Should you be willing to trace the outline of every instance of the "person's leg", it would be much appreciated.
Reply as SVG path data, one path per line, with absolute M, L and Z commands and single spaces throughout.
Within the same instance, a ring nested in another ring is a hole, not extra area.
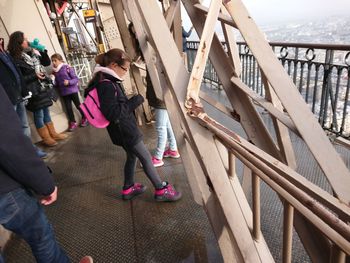
M 70 123 L 74 122 L 74 123 L 76 122 L 72 107 L 72 102 L 73 98 L 71 93 L 70 95 L 67 95 L 62 97 L 65 105 L 68 117 Z
M 24 102 L 21 102 L 17 104 L 16 103 L 15 108 L 16 112 L 19 117 L 19 118 L 21 122 L 22 128 L 25 135 L 30 138 L 31 136 L 30 127 L 29 127 L 27 115 L 25 107 Z
M 37 110 L 33 112 L 34 118 L 34 122 L 37 129 L 39 129 L 45 126 L 44 119 L 44 113 L 43 109 L 38 109 L 40 110 Z
M 49 117 L 45 116 L 47 113 L 45 115 L 45 111 L 48 111 L 48 108 L 43 108 L 33 112 L 34 116 L 34 122 L 37 129 L 38 133 L 43 140 L 43 143 L 50 147 L 53 146 L 57 145 L 57 143 L 55 139 L 51 137 L 51 136 L 47 127 L 45 124 L 48 119 L 52 120 L 51 119 L 49 115 Z
M 128 188 L 134 184 L 134 179 L 136 164 L 136 157 L 135 155 L 129 148 L 125 147 L 124 150 L 126 151 L 127 157 L 124 167 L 124 184 L 123 189 L 127 189 Z
M 164 151 L 163 157 L 166 158 L 168 157 L 173 158 L 179 158 L 180 156 L 180 155 L 177 149 L 177 145 L 176 140 L 169 118 L 168 114 L 166 111 L 167 121 L 166 125 L 167 127 L 167 134 L 168 138 L 167 138 L 169 143 L 169 147 L 168 149 Z
M 167 134 L 167 138 L 169 142 L 169 146 L 170 150 L 175 151 L 177 151 L 177 145 L 175 136 L 170 122 L 168 113 L 166 111 L 165 116 L 166 114 L 166 120 Z
M 167 138 L 167 123 L 168 117 L 166 109 L 155 109 L 156 123 L 157 139 L 158 137 L 157 146 L 154 155 L 155 158 L 162 161 L 164 152 L 166 146 Z
M 162 182 L 152 162 L 151 155 L 146 147 L 142 141 L 141 141 L 129 150 L 139 159 L 146 174 L 146 175 L 150 180 L 155 188 L 155 194 L 154 196 L 157 201 L 163 201 L 170 202 L 179 200 L 182 196 L 180 192 L 176 191 L 174 187 L 166 182 Z M 123 199 L 131 199 L 131 198 L 144 192 L 145 188 L 143 185 L 135 183 L 132 187 L 123 190 Z M 124 192 L 126 193 L 128 190 L 129 194 L 125 195 Z M 130 198 L 125 198 L 125 196 L 129 197 Z
M 81 104 L 79 97 L 79 94 L 77 93 L 73 93 L 75 94 L 71 94 L 73 103 L 80 113 L 82 118 L 80 125 L 82 127 L 84 127 L 88 125 L 88 122 L 83 112 L 80 108 L 80 104 Z
M 139 159 L 146 174 L 146 175 L 150 180 L 155 188 L 161 188 L 162 186 L 162 182 L 152 162 L 152 157 L 150 153 L 146 147 L 143 141 L 140 141 L 139 143 L 134 146 L 131 150 L 135 156 Z
M 20 102 L 14 106 L 16 112 L 19 117 L 23 131 L 23 132 L 27 137 L 31 139 L 31 134 L 30 127 L 29 127 L 27 115 L 25 107 L 24 102 Z M 41 149 L 39 148 L 34 144 L 33 145 L 34 149 L 35 148 L 37 155 L 41 158 L 45 158 L 47 157 L 47 153 Z
M 1 206 L 0 210 L 8 213 L 5 217 L 1 216 L 0 221 L 4 226 L 4 227 L 20 236 L 29 244 L 38 263 L 70 263 L 69 259 L 57 242 L 51 225 L 48 220 L 41 205 L 38 202 L 30 193 L 22 189 L 18 189 L 0 197 Z

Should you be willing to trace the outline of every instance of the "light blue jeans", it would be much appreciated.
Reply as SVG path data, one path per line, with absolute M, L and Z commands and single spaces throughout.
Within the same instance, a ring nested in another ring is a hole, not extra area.
M 33 112 L 34 116 L 34 122 L 37 129 L 41 128 L 47 123 L 51 122 L 50 112 L 49 111 L 49 107 L 45 107 L 45 108 L 40 109 Z
M 29 126 L 28 121 L 27 115 L 25 107 L 24 102 L 17 103 L 19 104 L 14 105 L 14 108 L 16 112 L 19 117 L 21 124 L 23 132 L 27 137 L 31 138 L 31 134 Z
M 167 143 L 169 143 L 169 148 L 172 150 L 177 150 L 177 146 L 175 137 L 170 123 L 168 114 L 166 109 L 155 109 L 156 125 L 156 129 L 158 137 L 157 147 L 154 154 L 154 157 L 158 159 L 163 159 L 163 156 Z

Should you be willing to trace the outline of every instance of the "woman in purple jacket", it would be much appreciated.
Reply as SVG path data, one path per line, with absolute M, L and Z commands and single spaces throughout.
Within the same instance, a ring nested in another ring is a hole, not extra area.
M 79 107 L 80 103 L 79 94 L 79 88 L 78 84 L 79 80 L 75 73 L 74 69 L 67 64 L 63 62 L 63 57 L 59 54 L 56 53 L 51 56 L 51 60 L 53 65 L 53 73 L 55 77 L 55 84 L 59 91 L 59 92 L 63 99 L 65 104 L 69 120 L 69 131 L 74 131 L 77 127 L 72 107 L 72 101 L 75 106 L 79 111 L 82 117 L 82 120 L 80 126 L 84 127 L 88 125 L 88 122 L 83 113 Z

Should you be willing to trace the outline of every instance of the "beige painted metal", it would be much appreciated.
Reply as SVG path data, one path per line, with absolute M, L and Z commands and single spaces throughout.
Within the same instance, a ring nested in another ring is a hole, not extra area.
M 214 67 L 222 84 L 228 98 L 228 99 L 236 113 L 240 118 L 240 122 L 247 135 L 252 142 L 279 159 L 281 159 L 281 155 L 272 138 L 265 126 L 262 120 L 248 96 L 238 89 L 233 89 L 230 79 L 233 75 L 234 69 L 222 46 L 220 41 L 216 35 L 214 35 L 209 56 L 210 60 Z M 203 30 L 203 26 L 205 22 L 205 14 L 194 7 L 200 1 L 192 0 L 182 2 L 192 21 L 198 35 L 201 36 Z
M 227 221 L 234 235 L 233 236 L 238 244 L 239 250 L 246 262 L 260 262 L 262 257 L 269 262 L 273 261 L 272 257 L 267 248 L 261 249 L 252 238 L 249 230 L 245 224 L 246 220 L 241 210 L 239 203 L 247 202 L 243 200 L 238 201 L 230 185 L 227 175 L 227 171 L 221 163 L 221 159 L 216 149 L 215 144 L 210 138 L 210 134 L 187 117 L 183 103 L 185 96 L 188 78 L 188 74 L 182 62 L 180 55 L 169 51 L 177 48 L 164 20 L 155 10 L 155 3 L 152 1 L 146 1 L 142 0 L 137 2 L 138 8 L 142 18 L 147 32 L 152 32 L 152 34 L 148 34 L 149 39 L 154 45 L 155 50 L 159 55 L 165 70 L 166 77 L 171 85 L 171 92 L 177 97 L 179 105 L 183 114 L 182 118 L 189 127 L 193 137 L 190 141 L 194 141 L 200 153 L 210 153 L 201 156 L 200 162 L 202 168 L 210 179 L 215 190 L 221 192 L 217 197 L 220 202 Z M 162 35 L 161 39 L 155 38 L 156 35 Z
M 236 43 L 236 38 L 234 34 L 233 33 L 233 28 L 229 26 L 223 22 L 221 22 L 221 24 L 225 40 L 226 45 L 228 50 L 228 54 L 233 64 L 234 70 L 234 74 L 236 77 L 240 77 L 242 72 L 242 68 L 241 61 L 240 62 L 238 47 Z M 225 13 L 227 12 L 225 8 L 221 10 L 224 14 Z
M 350 192 L 348 188 L 350 184 L 350 173 L 341 159 L 329 141 L 316 119 L 300 96 L 294 84 L 272 51 L 271 47 L 265 39 L 262 33 L 251 18 L 246 9 L 240 0 L 226 0 L 224 4 L 237 26 L 259 64 L 262 71 L 266 77 L 293 121 L 302 137 L 327 177 L 334 190 L 335 194 L 346 203 L 350 204 Z
M 289 134 L 288 128 L 281 123 L 278 119 L 271 115 L 273 122 L 276 135 L 279 147 L 282 154 L 287 164 L 294 169 L 297 167 L 296 160 L 291 140 Z M 272 103 L 279 111 L 283 112 L 283 107 L 281 103 L 273 90 L 269 84 L 266 78 L 262 72 L 261 77 L 265 87 L 265 93 L 266 99 Z
M 258 241 L 261 237 L 261 233 L 260 206 L 260 181 L 259 177 L 255 174 L 253 172 L 252 177 L 252 189 L 253 209 L 253 235 L 254 239 Z
M 139 18 L 142 22 L 141 28 L 146 46 L 141 50 L 152 50 L 149 43 L 153 46 L 156 55 L 150 55 L 147 60 L 155 69 L 170 115 L 175 132 L 184 161 L 184 165 L 187 172 L 193 175 L 189 180 L 197 202 L 202 202 L 205 206 L 211 221 L 225 259 L 231 259 L 227 262 L 249 262 L 274 261 L 263 239 L 257 242 L 251 237 L 259 235 L 258 229 L 259 221 L 252 213 L 236 176 L 232 176 L 234 158 L 225 159 L 229 164 L 227 169 L 224 164 L 213 133 L 220 137 L 220 133 L 214 129 L 208 131 L 202 128 L 188 117 L 184 105 L 189 77 L 179 55 L 175 53 L 176 46 L 166 21 L 162 16 L 155 1 L 147 0 L 136 1 L 136 6 L 134 0 L 128 2 L 129 9 L 131 2 L 138 11 Z M 292 226 L 293 205 L 297 211 L 295 220 L 300 223 L 303 218 L 300 213 L 317 227 L 318 231 L 329 238 L 349 254 L 348 243 L 349 229 L 345 223 L 350 219 L 349 207 L 309 182 L 293 170 L 293 156 L 290 150 L 284 148 L 289 142 L 289 138 L 285 137 L 287 131 L 285 125 L 296 132 L 300 131 L 293 118 L 281 112 L 285 104 L 276 90 L 277 97 L 272 89 L 268 94 L 267 100 L 259 99 L 282 124 L 278 123 L 275 126 L 279 137 L 278 141 L 282 156 L 278 150 L 263 124 L 248 96 L 247 87 L 241 85 L 237 78 L 231 78 L 235 73 L 232 61 L 225 55 L 220 43 L 214 34 L 210 57 L 234 109 L 233 111 L 221 105 L 221 110 L 232 116 L 232 111 L 238 115 L 242 125 L 251 141 L 260 148 L 256 147 L 248 141 L 242 140 L 236 145 L 228 146 L 238 158 L 253 171 L 255 178 L 260 177 L 272 187 L 275 191 L 292 205 L 286 208 L 285 227 L 286 233 L 290 233 Z M 205 13 L 198 5 L 199 1 L 183 1 L 198 34 L 201 36 L 205 22 Z M 290 243 L 291 237 L 285 234 L 284 256 L 285 262 L 290 262 Z M 273 88 L 270 75 L 263 71 L 266 76 L 265 85 L 267 89 L 270 83 Z M 258 181 L 255 180 L 253 192 L 256 198 Z M 218 218 L 218 210 L 222 219 L 219 224 L 215 222 Z M 285 165 L 275 159 L 276 157 L 281 161 L 289 163 L 291 167 Z M 343 220 L 337 220 L 334 215 L 338 215 Z M 323 262 L 325 258 L 319 257 L 319 262 Z M 260 207 L 257 200 L 254 208 Z M 330 214 L 326 208 L 331 210 L 335 214 Z M 306 241 L 314 246 L 316 242 Z M 311 232 L 304 231 L 308 236 Z M 218 104 L 207 98 L 213 104 Z M 227 134 L 222 136 L 227 139 Z M 307 238 L 302 238 L 304 242 Z M 206 96 L 201 94 L 202 98 Z
M 136 58 L 136 52 L 131 39 L 130 33 L 129 33 L 127 24 L 125 19 L 123 10 L 124 10 L 123 4 L 123 0 L 119 0 L 115 1 L 111 1 L 111 5 L 118 27 L 121 37 L 124 48 L 126 52 L 131 58 L 134 61 Z M 139 68 L 135 65 L 131 63 L 130 72 L 133 77 L 135 85 L 135 89 L 137 90 L 137 93 L 141 94 L 146 99 L 146 88 L 143 83 L 141 73 Z M 146 121 L 151 121 L 152 116 L 147 100 L 142 104 L 143 113 L 140 107 L 137 110 L 138 124 L 142 124 L 141 120 L 141 116 L 144 114 Z
M 205 22 L 202 34 L 199 45 L 197 51 L 192 70 L 189 83 L 187 88 L 186 105 L 188 108 L 192 108 L 191 102 L 191 98 L 195 103 L 199 103 L 199 93 L 206 64 L 208 58 L 212 40 L 215 30 L 215 26 L 221 7 L 221 0 L 212 0 L 209 9 L 207 18 Z
M 283 222 L 283 254 L 282 252 L 283 263 L 291 263 L 292 261 L 292 247 L 293 227 L 293 223 L 294 209 L 288 202 L 284 201 Z
M 242 82 L 242 80 L 236 77 L 232 77 L 231 80 L 234 85 L 238 88 L 244 92 L 252 99 L 262 107 L 267 110 L 270 114 L 276 118 L 296 134 L 300 136 L 298 131 L 293 122 L 288 115 L 283 112 L 280 110 L 275 108 L 275 107 L 272 103 L 261 97 L 251 90 L 247 85 Z
M 255 146 L 251 144 L 244 139 L 216 122 L 205 114 L 201 114 L 197 116 L 200 124 L 212 131 L 224 144 L 234 152 L 236 156 L 269 185 L 280 195 L 307 218 L 325 235 L 342 249 L 345 253 L 350 254 L 350 227 L 340 214 L 346 213 L 349 219 L 350 213 L 345 211 L 350 209 L 349 207 L 344 211 L 337 213 L 329 210 L 315 199 L 299 188 L 294 185 L 285 178 L 281 177 L 272 167 L 280 166 L 289 167 L 275 160 L 267 163 L 261 160 L 262 155 L 256 155 L 260 150 Z M 332 198 L 328 193 L 324 195 Z

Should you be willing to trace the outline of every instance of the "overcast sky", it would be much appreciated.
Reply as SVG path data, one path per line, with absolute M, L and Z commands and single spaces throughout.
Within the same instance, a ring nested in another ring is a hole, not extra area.
M 291 22 L 303 19 L 325 18 L 334 15 L 346 15 L 350 16 L 350 0 L 280 0 L 241 0 L 246 6 L 254 20 L 260 25 L 267 25 L 282 22 Z
M 242 0 L 252 17 L 259 26 L 266 25 L 272 25 L 283 22 L 291 22 L 303 20 L 305 19 L 326 18 L 333 15 L 348 15 L 350 18 L 350 0 Z M 183 17 L 184 24 L 186 29 L 189 29 L 191 22 L 185 17 Z M 204 0 L 202 5 L 209 7 L 211 0 Z

